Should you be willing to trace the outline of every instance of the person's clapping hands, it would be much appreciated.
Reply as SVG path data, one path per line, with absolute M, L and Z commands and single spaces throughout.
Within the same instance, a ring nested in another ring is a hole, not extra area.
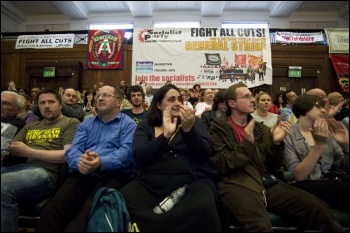
M 163 111 L 163 124 L 164 136 L 169 139 L 175 132 L 177 127 L 177 118 L 172 119 L 171 113 L 170 112 L 171 110 L 169 106 Z
M 327 120 L 326 120 L 322 118 L 318 118 L 314 123 L 312 128 L 310 128 L 310 132 L 311 131 L 316 144 L 318 144 L 323 145 L 327 143 L 329 128 L 328 130 L 328 125 Z
M 292 125 L 291 124 L 289 121 L 282 121 L 281 117 L 280 119 L 279 117 L 275 127 L 274 128 L 272 132 L 273 138 L 273 142 L 277 144 L 281 142 L 288 134 Z
M 180 110 L 181 128 L 182 128 L 184 132 L 189 132 L 192 128 L 194 124 L 195 120 L 195 110 L 194 110 L 187 105 L 187 102 L 186 102 L 182 105 L 180 105 Z
M 328 122 L 328 126 L 329 130 L 333 137 L 336 142 L 342 147 L 343 151 L 348 152 L 349 152 L 349 133 L 347 129 L 343 123 L 334 119 L 335 118 L 331 118 L 326 122 Z

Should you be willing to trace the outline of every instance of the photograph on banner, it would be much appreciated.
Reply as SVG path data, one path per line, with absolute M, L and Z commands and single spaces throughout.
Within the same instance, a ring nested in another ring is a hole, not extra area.
M 155 88 L 159 88 L 169 81 L 181 88 L 192 88 L 194 84 L 200 84 L 202 88 L 226 88 L 237 82 L 244 82 L 249 88 L 265 84 L 272 85 L 272 81 L 271 48 L 268 28 L 182 28 L 184 29 L 158 28 L 148 29 L 134 28 L 133 46 L 132 67 L 132 85 L 138 84 L 143 81 Z
M 349 28 L 326 28 L 324 29 L 327 37 L 327 39 L 329 46 L 329 53 L 349 53 Z
M 125 31 L 126 30 L 116 29 L 114 30 L 89 30 L 88 37 L 88 46 L 87 59 L 86 64 L 88 69 L 123 69 L 123 42 Z

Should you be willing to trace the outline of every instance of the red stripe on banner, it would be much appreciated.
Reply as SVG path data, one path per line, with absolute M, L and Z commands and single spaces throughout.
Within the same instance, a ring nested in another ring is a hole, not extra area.
M 339 84 L 342 92 L 349 93 L 349 57 L 347 56 L 345 56 L 330 54 L 330 59 L 331 57 L 332 62 L 337 74 Z
M 117 29 L 115 30 L 90 30 L 88 36 L 88 42 L 87 65 L 87 69 L 123 69 L 123 42 L 125 31 Z

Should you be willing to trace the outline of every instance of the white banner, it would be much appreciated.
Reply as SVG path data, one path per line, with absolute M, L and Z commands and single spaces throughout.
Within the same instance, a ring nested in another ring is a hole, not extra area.
M 349 53 L 349 28 L 327 28 L 323 29 L 325 30 L 329 46 L 329 53 Z
M 38 49 L 59 48 L 73 48 L 75 35 L 73 34 L 49 34 L 45 35 L 26 35 L 18 36 L 15 49 L 25 49 L 29 48 Z
M 275 42 L 278 43 L 280 42 L 285 43 L 314 43 L 323 42 L 326 40 L 325 39 L 322 32 L 308 33 L 303 33 L 285 32 L 275 32 Z
M 226 88 L 235 83 L 242 82 L 246 83 L 249 88 L 265 84 L 272 85 L 272 80 L 271 49 L 268 28 L 195 28 L 173 29 L 165 28 L 143 29 L 139 28 L 134 30 L 133 45 L 132 68 L 132 85 L 138 84 L 143 80 L 154 88 L 158 88 L 164 85 L 168 80 L 179 87 L 190 89 L 196 83 L 200 84 L 202 88 Z

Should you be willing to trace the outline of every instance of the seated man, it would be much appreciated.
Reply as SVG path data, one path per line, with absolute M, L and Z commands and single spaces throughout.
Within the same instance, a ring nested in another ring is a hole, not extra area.
M 11 124 L 17 127 L 17 132 L 18 132 L 25 126 L 26 122 L 18 116 L 18 114 L 23 106 L 24 106 L 24 103 L 20 95 L 14 91 L 3 91 L 1 94 L 1 122 Z
M 62 104 L 63 102 L 62 109 L 62 114 L 65 116 L 75 118 L 82 122 L 84 120 L 85 114 L 83 109 L 79 103 L 78 104 L 77 95 L 77 91 L 72 88 L 67 88 L 63 90 L 62 99 Z M 33 109 L 34 114 L 42 118 L 42 117 L 39 110 L 38 112 L 38 107 L 34 107 L 34 111 Z
M 127 115 L 133 119 L 137 124 L 141 122 L 143 120 L 147 120 L 148 118 L 148 110 L 143 109 L 144 98 L 145 100 L 145 94 L 142 87 L 137 85 L 133 86 L 130 86 L 128 92 L 127 96 L 129 101 L 132 105 L 132 109 L 125 109 L 121 111 L 123 113 Z
M 131 118 L 120 112 L 120 107 L 124 93 L 120 88 L 116 88 L 107 85 L 100 87 L 96 98 L 96 108 L 98 112 L 97 116 L 92 116 L 83 121 L 79 127 L 71 147 L 65 152 L 65 158 L 72 172 L 62 185 L 56 194 L 50 201 L 43 211 L 36 231 L 51 232 L 59 232 L 63 231 L 74 232 L 86 232 L 90 212 L 94 195 L 99 188 L 103 186 L 118 189 L 128 182 L 133 169 L 132 146 L 132 141 L 136 124 Z
M 307 230 L 332 231 L 344 231 L 335 219 L 326 203 L 320 199 L 308 193 L 281 181 L 271 175 L 281 166 L 284 146 L 283 139 L 288 135 L 291 125 L 288 121 L 282 121 L 271 132 L 269 127 L 256 121 L 250 115 L 254 110 L 255 99 L 245 84 L 238 83 L 231 86 L 225 91 L 224 98 L 227 109 L 226 114 L 214 120 L 209 130 L 213 150 L 212 159 L 214 165 L 221 173 L 221 178 L 218 183 L 218 190 L 219 200 L 225 209 L 229 211 L 231 217 L 238 221 L 244 231 L 261 232 L 273 231 L 266 208 L 292 216 L 298 222 L 298 226 Z
M 13 232 L 17 230 L 18 224 L 18 204 L 25 202 L 33 202 L 50 193 L 54 192 L 56 187 L 57 172 L 64 162 L 64 153 L 68 148 L 72 141 L 79 123 L 77 119 L 63 116 L 61 112 L 62 103 L 60 95 L 54 91 L 46 89 L 38 92 L 37 95 L 39 109 L 44 119 L 27 125 L 15 136 L 9 147 L 9 150 L 12 156 L 27 157 L 27 160 L 23 163 L 10 166 L 1 166 L 1 231 L 8 232 Z

